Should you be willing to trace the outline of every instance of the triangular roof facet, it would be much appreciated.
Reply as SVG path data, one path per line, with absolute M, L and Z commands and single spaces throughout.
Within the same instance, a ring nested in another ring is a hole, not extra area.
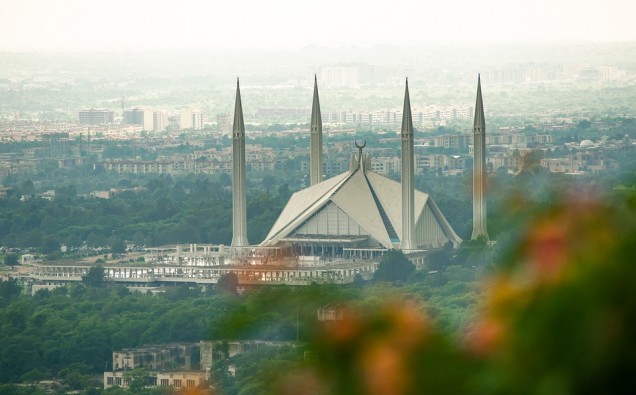
M 262 245 L 274 245 L 281 240 L 293 234 L 316 215 L 323 215 L 319 211 L 330 204 L 334 204 L 371 237 L 386 248 L 391 248 L 400 243 L 402 230 L 402 216 L 399 201 L 402 184 L 369 170 L 358 169 L 352 172 L 346 172 L 293 194 Z M 419 222 L 426 207 L 428 205 L 437 223 L 448 240 L 454 243 L 461 241 L 427 193 L 414 190 L 415 223 Z M 399 239 L 392 241 L 391 232 Z M 422 240 L 416 244 L 421 244 Z
M 360 171 L 356 171 L 338 191 L 334 195 L 331 200 L 335 203 L 345 212 L 365 229 L 372 237 L 385 246 L 391 246 L 391 240 L 384 224 L 382 220 L 380 212 L 375 202 L 364 172 Z
M 265 240 L 276 239 L 287 236 L 283 232 L 284 230 L 287 234 L 322 206 L 331 196 L 341 183 L 347 179 L 350 173 L 346 172 L 339 175 L 294 193 L 290 198 Z

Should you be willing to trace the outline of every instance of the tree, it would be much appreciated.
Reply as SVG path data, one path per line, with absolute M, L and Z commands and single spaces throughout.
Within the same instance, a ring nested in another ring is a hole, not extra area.
M 590 120 L 584 119 L 582 120 L 580 120 L 577 124 L 577 128 L 581 130 L 586 130 L 591 128 L 592 124 Z
M 264 188 L 268 191 L 276 185 L 276 179 L 273 175 L 267 174 L 263 176 L 262 180 L 262 184 Z
M 28 196 L 33 194 L 34 192 L 34 185 L 33 181 L 29 180 L 24 180 L 18 185 L 18 189 L 21 195 L 26 195 Z
M 216 289 L 223 293 L 235 295 L 239 294 L 237 290 L 239 281 L 238 282 L 238 277 L 235 272 L 230 272 L 221 276 L 217 282 Z
M 228 187 L 232 185 L 232 181 L 231 177 L 227 174 L 226 173 L 223 173 L 219 174 L 219 181 L 224 187 Z
M 87 236 L 86 242 L 89 246 L 94 247 L 103 247 L 108 244 L 108 240 L 101 232 L 97 232 L 93 231 Z
M 67 186 L 63 186 L 56 189 L 56 199 L 69 199 L 73 198 L 77 195 L 77 191 L 75 186 L 73 185 L 65 185 Z
M 9 278 L 9 281 L 0 281 L 0 301 L 4 300 L 8 303 L 12 299 L 18 296 L 21 292 L 21 288 L 18 284 L 16 278 Z
M 6 254 L 4 258 L 4 264 L 7 266 L 11 266 L 13 269 L 13 266 L 19 264 L 19 258 L 18 254 L 12 253 L 8 253 L 10 254 Z
M 126 252 L 126 245 L 124 241 L 120 238 L 117 238 L 119 237 L 111 239 L 110 245 L 112 254 L 122 254 Z
M 291 196 L 291 192 L 288 184 L 282 184 L 278 189 L 278 197 L 280 201 L 286 202 L 289 198 Z
M 30 383 L 35 384 L 39 381 L 44 379 L 47 378 L 47 373 L 37 368 L 36 368 L 24 374 L 20 377 L 21 381 L 25 383 Z
M 132 240 L 134 245 L 138 247 L 144 246 L 146 243 L 146 238 L 144 234 L 140 231 L 138 231 L 133 235 L 133 239 Z
M 148 381 L 148 372 L 143 368 L 136 368 L 128 372 L 125 372 L 123 376 L 125 380 L 129 382 L 129 391 L 135 394 L 139 393 L 143 390 L 146 385 Z
M 522 159 L 522 172 L 527 172 L 532 174 L 536 174 L 541 168 L 540 161 L 543 157 L 543 152 L 539 150 L 532 150 L 524 155 Z
M 429 253 L 426 258 L 427 266 L 428 270 L 443 271 L 450 263 L 450 259 L 447 253 L 443 250 L 436 250 Z
M 43 395 L 47 393 L 43 390 L 39 389 L 34 386 L 24 386 L 16 384 L 0 384 L 0 393 L 10 395 Z
M 426 267 L 428 270 L 443 271 L 450 265 L 454 264 L 454 253 L 455 251 L 453 245 L 449 242 L 447 242 L 442 249 L 433 250 L 427 254 L 426 259 Z
M 46 236 L 42 239 L 41 250 L 42 252 L 46 254 L 59 251 L 60 249 L 60 245 L 57 239 L 53 236 Z
M 378 268 L 374 275 L 374 279 L 379 281 L 398 282 L 405 282 L 413 271 L 415 270 L 415 265 L 409 261 L 402 251 L 395 249 L 391 249 L 384 254 L 378 266 Z
M 88 271 L 86 275 L 82 276 L 82 283 L 88 287 L 92 287 L 99 288 L 104 287 L 106 282 L 104 268 L 101 266 L 92 266 Z

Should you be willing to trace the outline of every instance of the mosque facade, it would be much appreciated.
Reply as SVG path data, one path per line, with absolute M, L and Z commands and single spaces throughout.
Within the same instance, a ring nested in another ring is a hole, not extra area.
M 314 256 L 347 256 L 357 249 L 400 249 L 407 253 L 411 251 L 441 247 L 447 243 L 458 245 L 461 241 L 429 194 L 414 189 L 413 162 L 413 138 L 414 132 L 411 114 L 408 80 L 405 90 L 403 118 L 401 134 L 402 146 L 402 182 L 397 182 L 372 171 L 370 157 L 363 152 L 364 145 L 356 141 L 359 153 L 352 157 L 349 171 L 317 183 L 293 194 L 261 246 L 290 246 L 295 254 Z M 312 144 L 323 141 L 313 136 L 318 128 L 313 125 L 315 119 L 320 119 L 320 107 L 317 101 L 317 84 L 315 84 L 312 117 L 311 162 L 320 160 L 314 153 L 321 151 Z M 309 166 L 316 169 L 316 162 Z

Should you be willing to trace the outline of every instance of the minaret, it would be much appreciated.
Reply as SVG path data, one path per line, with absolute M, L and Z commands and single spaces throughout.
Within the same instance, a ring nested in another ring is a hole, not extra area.
M 408 86 L 408 78 L 406 83 L 401 132 L 401 150 L 402 159 L 401 176 L 402 198 L 402 237 L 400 249 L 405 250 L 413 249 L 417 247 L 414 236 L 415 223 L 414 218 L 414 186 L 413 182 L 414 176 L 414 134 Z
M 481 236 L 488 240 L 486 217 L 486 204 L 485 191 L 487 175 L 486 170 L 485 120 L 480 81 L 480 76 L 478 76 L 477 98 L 476 99 L 473 136 L 474 138 L 473 163 L 473 229 L 471 239 L 474 240 Z
M 311 132 L 310 155 L 310 179 L 311 185 L 315 185 L 323 180 L 323 175 L 322 144 L 322 123 L 319 99 L 317 83 L 317 77 L 315 76 L 311 121 Z
M 245 130 L 240 91 L 238 77 L 237 84 L 233 129 L 233 142 L 232 146 L 233 150 L 232 161 L 233 161 L 232 176 L 233 218 L 233 236 L 231 245 L 235 247 L 241 247 L 250 246 L 247 237 L 246 202 L 246 174 L 245 143 Z

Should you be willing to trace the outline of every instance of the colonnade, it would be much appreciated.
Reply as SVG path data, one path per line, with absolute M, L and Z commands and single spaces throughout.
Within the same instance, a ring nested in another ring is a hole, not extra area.
M 276 283 L 294 285 L 309 284 L 313 282 L 343 284 L 353 282 L 354 277 L 359 274 L 365 278 L 370 278 L 375 270 L 377 263 L 372 261 L 361 261 L 357 263 L 350 262 L 340 265 L 300 268 L 249 266 L 223 266 L 219 267 L 191 266 L 138 266 L 104 267 L 104 274 L 107 279 L 117 282 L 144 283 L 179 282 L 185 282 L 207 284 L 216 283 L 221 276 L 230 273 L 235 273 L 239 279 L 239 283 L 244 284 Z M 40 264 L 32 266 L 30 276 L 38 280 L 46 282 L 66 282 L 81 281 L 83 276 L 87 274 L 91 266 L 65 265 L 46 265 Z

